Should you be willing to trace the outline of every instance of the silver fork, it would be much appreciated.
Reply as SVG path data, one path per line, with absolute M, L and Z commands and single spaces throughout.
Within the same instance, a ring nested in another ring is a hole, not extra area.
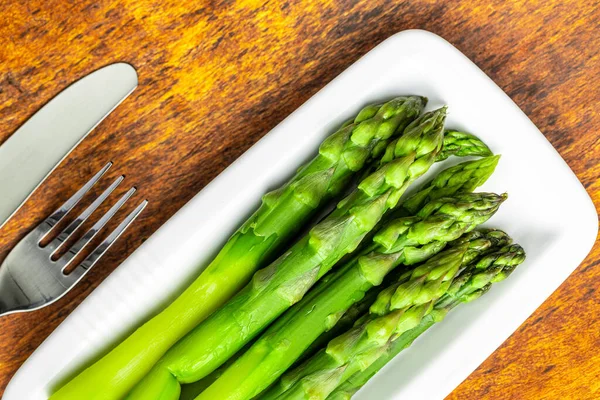
M 64 242 L 70 238 L 78 229 L 117 187 L 123 180 L 125 176 L 120 176 L 57 236 L 44 247 L 40 244 L 56 224 L 63 220 L 66 216 L 91 188 L 106 172 L 113 165 L 109 162 L 66 202 L 19 242 L 8 255 L 0 267 L 0 316 L 16 312 L 32 311 L 53 303 L 69 291 L 91 269 L 142 211 L 147 204 L 146 200 L 142 201 L 87 257 L 68 274 L 64 273 L 72 264 L 74 259 L 81 254 L 97 234 L 135 192 L 136 188 L 132 187 L 62 256 L 54 261 L 53 257 Z

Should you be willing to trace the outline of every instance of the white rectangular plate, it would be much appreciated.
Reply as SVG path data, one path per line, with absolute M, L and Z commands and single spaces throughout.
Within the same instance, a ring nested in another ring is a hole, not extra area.
M 313 155 L 322 139 L 366 104 L 403 94 L 420 94 L 430 98 L 428 109 L 449 104 L 448 126 L 477 134 L 502 158 L 496 172 L 482 190 L 510 193 L 509 199 L 488 225 L 506 230 L 527 250 L 528 259 L 507 281 L 500 283 L 479 300 L 454 310 L 444 322 L 435 326 L 381 372 L 356 397 L 360 399 L 441 399 L 450 392 L 499 346 L 568 276 L 586 256 L 594 243 L 598 228 L 596 212 L 589 197 L 576 177 L 546 139 L 524 114 L 482 71 L 451 45 L 436 35 L 423 31 L 405 31 L 387 39 L 335 79 L 276 127 L 208 185 L 163 226 L 98 287 L 44 342 L 23 365 L 11 381 L 4 395 L 5 400 L 46 399 L 52 387 L 97 356 L 143 321 L 195 277 L 219 247 L 257 205 L 262 194 L 278 185 L 293 173 L 298 166 Z M 460 160 L 453 159 L 435 166 L 430 174 Z

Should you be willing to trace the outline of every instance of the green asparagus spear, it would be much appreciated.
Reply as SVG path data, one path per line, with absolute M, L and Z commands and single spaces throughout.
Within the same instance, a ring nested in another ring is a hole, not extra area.
M 363 329 L 365 337 L 354 343 L 358 346 L 362 346 L 362 350 L 355 349 L 349 352 L 347 356 L 358 353 L 363 354 L 369 359 L 377 356 L 377 352 L 382 350 L 377 347 L 371 352 L 373 338 L 366 333 L 377 332 L 374 343 L 385 343 L 387 339 L 381 339 L 383 334 L 390 336 L 399 328 L 403 317 L 406 325 L 429 311 L 432 299 L 441 296 L 450 284 L 459 267 L 473 260 L 477 255 L 485 253 L 495 245 L 508 242 L 507 236 L 490 230 L 489 235 L 479 232 L 467 233 L 457 240 L 451 242 L 448 249 L 427 261 L 423 265 L 402 274 L 384 290 L 379 292 L 376 300 L 370 307 L 371 315 L 385 315 L 374 322 L 368 320 L 351 330 L 334 341 L 360 339 L 359 331 Z M 283 398 L 313 398 L 323 398 L 337 386 L 339 380 L 345 376 L 343 371 L 347 368 L 348 358 L 338 352 L 339 346 L 332 341 L 327 348 L 327 352 L 321 351 L 304 364 L 285 374 L 275 386 L 260 398 L 267 400 Z M 332 285 L 328 288 L 327 297 L 336 296 L 339 287 Z M 307 333 L 303 331 L 302 327 L 298 327 L 296 336 L 303 338 Z M 314 307 L 321 305 L 327 296 L 320 296 L 320 302 L 316 301 Z M 286 340 L 295 342 L 299 340 L 288 334 Z M 341 277 L 337 286 L 348 285 Z M 278 328 L 276 323 L 271 330 Z M 353 345 L 347 344 L 349 350 Z M 328 376 L 329 371 L 335 375 Z M 386 332 L 385 326 L 390 327 Z
M 385 150 L 380 167 L 360 183 L 357 189 L 340 202 L 335 210 L 272 264 L 256 273 L 251 282 L 227 303 L 199 325 L 167 352 L 146 377 L 136 385 L 129 395 L 130 399 L 154 399 L 158 393 L 165 399 L 178 397 L 180 388 L 178 382 L 187 383 L 196 381 L 211 373 L 289 307 L 301 299 L 308 290 L 317 281 L 344 255 L 354 251 L 364 237 L 378 222 L 387 210 L 394 207 L 410 183 L 426 172 L 441 149 L 446 107 L 424 114 L 408 126 L 401 137 L 391 142 Z
M 439 251 L 447 241 L 453 240 L 492 216 L 506 197 L 480 193 L 459 195 L 452 198 L 441 198 L 427 204 L 415 217 L 401 218 L 389 222 L 375 235 L 373 242 L 348 263 L 336 270 L 329 282 L 317 286 L 299 304 L 277 320 L 223 375 L 201 394 L 196 399 L 226 398 L 237 399 L 247 399 L 259 393 L 287 369 L 317 337 L 333 325 L 348 308 L 361 299 L 367 290 L 380 284 L 387 273 L 400 264 L 410 265 L 420 261 Z
M 431 200 L 442 197 L 453 195 L 460 192 L 471 192 L 484 183 L 491 175 L 494 171 L 501 156 L 497 155 L 483 158 L 471 161 L 466 161 L 442 171 L 432 180 L 426 184 L 418 191 L 404 200 L 398 210 L 394 211 L 394 215 L 412 215 L 418 211 L 424 204 Z
M 381 289 L 376 286 L 367 291 L 363 298 L 348 309 L 334 326 L 322 334 L 302 353 L 301 357 L 292 364 L 292 368 L 312 356 L 332 339 L 352 327 L 356 320 L 368 311 L 369 307 L 373 303 Z M 476 257 L 499 248 L 510 243 L 510 238 L 502 231 L 490 229 L 478 229 L 465 234 L 447 245 L 451 247 L 460 245 L 464 243 L 469 243 L 469 247 L 463 258 L 463 264 L 468 264 Z M 231 365 L 251 346 L 247 345 L 224 364 L 205 378 L 188 385 L 183 385 L 180 400 L 191 400 L 207 388 L 221 376 L 227 368 Z M 404 271 L 395 271 L 386 276 L 382 286 L 386 286 L 400 279 Z M 320 286 L 331 280 L 334 274 L 330 272 L 319 282 Z M 306 295 L 301 302 L 305 303 Z
M 367 368 L 353 375 L 340 385 L 325 399 L 330 400 L 350 400 L 354 394 L 386 364 L 396 355 L 412 344 L 414 340 L 437 322 L 441 321 L 445 313 L 438 313 L 435 310 L 423 317 L 418 326 L 405 332 L 387 346 L 385 352 L 374 362 Z
M 396 132 L 401 132 L 409 123 L 417 118 L 426 103 L 426 99 L 418 96 L 397 97 L 384 104 L 367 106 L 359 112 L 353 123 L 348 124 L 327 138 L 319 148 L 319 154 L 307 164 L 287 183 L 280 188 L 265 195 L 259 208 L 228 241 L 220 252 L 202 273 L 178 298 L 160 313 L 148 321 L 110 352 L 67 384 L 50 398 L 54 400 L 79 399 L 120 399 L 143 377 L 160 357 L 176 342 L 244 286 L 256 270 L 270 260 L 311 217 L 319 207 L 331 199 L 342 194 L 348 184 L 360 169 L 379 157 Z
M 449 311 L 461 303 L 466 303 L 477 299 L 491 288 L 491 284 L 505 279 L 525 258 L 525 253 L 519 245 L 507 245 L 495 253 L 485 256 L 473 267 L 464 271 L 454 280 L 450 292 L 437 301 L 432 312 L 423 319 L 418 326 L 404 333 L 389 343 L 385 352 L 372 364 L 353 375 L 340 385 L 328 396 L 326 400 L 349 400 L 363 385 L 400 352 L 411 345 L 415 339 L 436 323 L 442 321 Z
M 441 161 L 446 159 L 452 155 L 463 157 L 466 156 L 479 156 L 483 157 L 492 155 L 491 151 L 485 143 L 475 136 L 471 134 L 454 130 L 448 130 L 445 132 L 444 143 L 444 147 L 437 157 L 436 161 Z
M 507 278 L 514 270 L 519 265 L 525 260 L 525 253 L 522 247 L 516 244 L 511 244 L 504 247 L 498 251 L 481 258 L 479 261 L 461 273 L 459 277 L 455 280 L 447 292 L 440 298 L 436 304 L 436 308 L 446 308 L 449 306 L 453 307 L 462 301 L 465 296 L 469 297 L 481 290 L 486 290 L 493 283 L 499 282 Z

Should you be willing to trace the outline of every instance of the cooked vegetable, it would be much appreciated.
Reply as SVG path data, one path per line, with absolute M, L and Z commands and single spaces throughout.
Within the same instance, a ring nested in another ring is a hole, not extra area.
M 373 160 L 378 158 L 395 134 L 401 133 L 408 124 L 419 116 L 426 102 L 425 98 L 417 96 L 397 97 L 384 104 L 367 106 L 360 111 L 353 123 L 348 124 L 327 138 L 320 147 L 318 155 L 298 171 L 294 177 L 280 188 L 265 195 L 260 207 L 229 240 L 216 257 L 193 283 L 163 311 L 148 321 L 115 348 L 51 396 L 52 400 L 75 399 L 120 399 L 144 376 L 161 356 L 175 343 L 226 301 L 248 282 L 253 273 L 272 258 L 314 214 L 317 209 L 331 199 L 342 194 L 356 173 Z
M 432 180 L 423 186 L 419 191 L 412 195 L 402 202 L 398 210 L 393 213 L 396 215 L 413 215 L 425 204 L 431 200 L 460 193 L 472 192 L 478 187 L 485 183 L 494 171 L 501 156 L 497 155 L 483 158 L 471 161 L 466 161 L 442 171 Z
M 178 382 L 187 383 L 196 381 L 210 374 L 288 308 L 301 299 L 304 295 L 340 258 L 356 249 L 364 237 L 379 221 L 386 212 L 397 204 L 401 195 L 412 182 L 428 170 L 441 148 L 446 107 L 424 114 L 408 126 L 401 137 L 395 140 L 386 148 L 379 168 L 360 183 L 357 189 L 340 202 L 335 210 L 272 264 L 256 273 L 249 284 L 227 303 L 198 326 L 166 353 L 164 357 L 153 369 L 130 393 L 129 399 L 177 398 L 180 390 Z
M 470 192 L 483 183 L 492 173 L 500 156 L 494 156 L 475 161 L 468 161 L 442 171 L 418 193 L 426 193 L 421 196 L 415 195 L 409 198 L 418 197 L 427 200 L 457 193 Z M 366 293 L 364 298 L 350 307 L 335 325 L 321 335 L 314 341 L 309 346 L 294 363 L 295 364 L 313 355 L 330 340 L 351 327 L 358 317 L 366 312 L 378 293 L 378 288 L 374 287 Z M 235 360 L 231 359 L 208 376 L 193 384 L 184 386 L 181 398 L 193 398 L 213 383 Z M 295 310 L 302 307 L 308 311 L 313 308 L 313 302 L 306 295 L 302 301 L 284 314 L 291 313 Z M 468 238 L 463 240 L 483 240 L 481 231 L 477 230 L 463 236 Z M 319 282 L 318 286 L 324 285 L 333 278 L 335 274 L 329 273 Z M 496 235 L 501 237 L 502 233 L 487 233 L 487 237 Z M 404 202 L 398 211 L 405 211 Z M 388 276 L 385 280 L 394 278 Z M 393 214 L 399 214 L 395 210 Z M 244 352 L 238 352 L 239 356 Z M 484 240 L 489 241 L 489 237 Z
M 475 300 L 488 291 L 492 284 L 504 280 L 525 258 L 525 252 L 519 245 L 513 244 L 504 247 L 495 253 L 484 256 L 475 264 L 459 274 L 446 294 L 436 302 L 431 313 L 425 316 L 417 326 L 403 333 L 388 343 L 384 352 L 379 358 L 368 366 L 355 373 L 342 383 L 328 396 L 326 400 L 349 400 L 363 385 L 400 352 L 411 345 L 415 339 L 436 323 L 444 319 L 448 312 L 461 303 L 465 303 Z
M 430 202 L 414 217 L 401 218 L 389 222 L 375 236 L 372 243 L 356 257 L 336 271 L 328 282 L 316 286 L 303 301 L 280 318 L 216 381 L 196 398 L 199 399 L 224 398 L 239 399 L 249 399 L 261 392 L 290 366 L 318 336 L 335 324 L 347 309 L 362 298 L 367 290 L 380 284 L 387 273 L 400 264 L 409 265 L 419 262 L 438 252 L 448 241 L 456 239 L 493 215 L 504 200 L 504 196 L 480 193 L 459 195 L 453 198 L 443 198 Z
M 479 156 L 483 157 L 492 155 L 491 151 L 485 143 L 475 136 L 471 134 L 455 130 L 448 130 L 445 132 L 444 147 L 437 157 L 436 161 L 441 161 L 446 159 L 452 155 L 463 157 L 466 156 Z
M 415 339 L 436 323 L 442 320 L 445 315 L 445 311 L 439 312 L 435 307 L 430 313 L 424 316 L 420 323 L 416 327 L 405 332 L 401 335 L 389 345 L 380 357 L 367 368 L 360 372 L 356 373 L 338 386 L 330 395 L 325 398 L 328 400 L 350 400 L 358 390 L 363 386 L 386 364 L 402 351 L 411 345 Z

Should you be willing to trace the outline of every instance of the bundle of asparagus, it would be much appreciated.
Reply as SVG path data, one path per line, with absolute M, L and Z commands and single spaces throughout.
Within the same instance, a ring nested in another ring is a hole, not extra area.
M 128 399 L 155 399 L 158 393 L 165 398 L 178 398 L 180 391 L 180 382 L 194 382 L 210 374 L 289 307 L 301 299 L 308 290 L 341 258 L 355 249 L 389 209 L 394 207 L 408 186 L 430 168 L 441 148 L 446 107 L 426 113 L 408 125 L 403 134 L 388 145 L 377 170 L 361 181 L 357 189 L 340 202 L 335 210 L 272 264 L 256 273 L 251 282 L 227 303 L 194 329 L 167 352 L 144 379 L 130 392 Z
M 393 99 L 387 103 L 367 106 L 360 111 L 352 123 L 346 125 L 323 141 L 316 157 L 301 168 L 295 176 L 280 188 L 265 195 L 259 208 L 228 241 L 219 253 L 196 280 L 176 299 L 160 313 L 148 321 L 106 355 L 84 371 L 53 395 L 51 399 L 121 399 L 141 377 L 142 378 L 162 355 L 176 342 L 244 286 L 255 271 L 269 261 L 312 216 L 326 202 L 342 194 L 350 182 L 363 167 L 380 157 L 387 144 L 421 113 L 427 100 L 419 96 L 406 96 Z
M 455 195 L 472 191 L 490 176 L 498 161 L 484 143 L 472 135 L 452 130 L 444 131 L 445 107 L 419 116 L 426 102 L 421 96 L 398 97 L 384 104 L 368 106 L 323 142 L 316 157 L 300 169 L 294 177 L 282 187 L 265 195 L 261 206 L 233 235 L 210 265 L 172 304 L 145 324 L 110 352 L 55 393 L 50 399 L 118 399 L 126 395 L 130 399 L 177 399 L 180 393 L 180 383 L 194 382 L 215 372 L 199 386 L 205 391 L 197 398 L 245 399 L 256 395 L 274 381 L 301 356 L 308 357 L 337 332 L 341 332 L 365 311 L 378 293 L 375 289 L 361 300 L 368 289 L 381 284 L 386 274 L 398 265 L 411 265 L 426 260 L 444 248 L 446 244 L 490 217 L 506 197 L 491 194 Z M 487 156 L 481 159 L 465 162 L 444 171 L 405 201 L 390 222 L 386 212 L 394 208 L 409 185 L 426 172 L 434 162 L 453 156 Z M 333 199 L 343 193 L 368 165 L 370 172 L 349 195 L 339 202 L 336 209 L 286 252 L 265 268 L 255 272 L 276 257 L 287 242 Z M 326 274 L 343 257 L 355 251 L 362 241 L 367 242 L 354 258 L 332 273 Z M 453 244 L 450 252 L 461 250 L 465 260 L 475 242 L 471 238 L 468 244 Z M 313 331 L 297 344 L 294 337 L 303 321 Z M 277 323 L 251 346 L 247 344 L 276 318 Z M 319 304 L 319 312 L 306 311 L 313 304 Z M 283 312 L 299 301 L 296 306 L 278 319 Z M 230 359 L 238 350 L 241 357 Z
M 471 192 L 478 186 L 484 183 L 493 172 L 500 156 L 492 156 L 476 160 L 464 162 L 440 172 L 432 181 L 424 185 L 422 189 L 401 204 L 400 213 L 404 213 L 405 203 L 410 202 L 416 205 L 416 199 L 420 199 L 419 203 L 424 203 L 429 200 L 457 193 Z M 336 336 L 336 334 L 350 327 L 358 317 L 366 311 L 378 293 L 375 288 L 368 291 L 364 298 L 347 310 L 334 326 L 325 325 L 329 330 L 321 335 L 309 345 L 308 349 L 303 352 L 301 358 L 310 356 L 330 339 Z M 193 398 L 220 377 L 233 362 L 231 359 L 225 366 L 201 381 L 196 385 L 188 385 L 184 388 L 186 393 L 185 398 Z M 312 297 L 305 296 L 305 298 L 282 316 L 281 321 L 289 315 L 296 315 L 309 314 L 316 306 Z M 326 285 L 335 274 L 329 274 L 311 291 L 318 292 L 320 286 Z M 295 355 L 288 354 L 286 359 L 293 364 Z M 304 324 L 311 324 L 307 319 L 297 319 Z M 270 328 L 266 335 L 277 328 Z M 314 338 L 317 331 L 311 330 Z M 306 343 L 311 340 L 304 336 Z
M 459 195 L 434 200 L 426 204 L 416 216 L 396 219 L 389 222 L 376 234 L 373 240 L 359 255 L 337 270 L 329 281 L 314 288 L 300 304 L 280 318 L 238 359 L 210 386 L 199 395 L 196 399 L 249 399 L 258 394 L 287 369 L 317 337 L 337 322 L 346 310 L 363 297 L 364 293 L 372 287 L 380 284 L 387 273 L 400 264 L 410 265 L 428 258 L 442 249 L 446 242 L 459 238 L 462 234 L 471 230 L 491 217 L 506 197 L 485 193 Z

